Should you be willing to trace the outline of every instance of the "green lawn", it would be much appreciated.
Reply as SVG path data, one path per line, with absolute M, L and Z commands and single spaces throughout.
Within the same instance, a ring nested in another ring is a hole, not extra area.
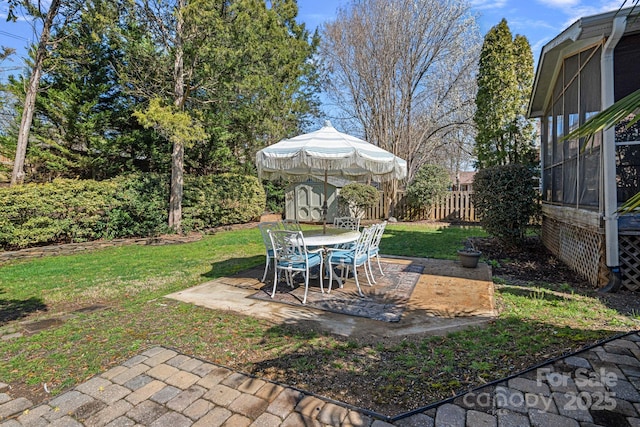
M 543 360 L 637 326 L 636 318 L 624 316 L 606 307 L 596 298 L 574 294 L 570 288 L 537 285 L 517 286 L 501 281 L 497 283 L 496 296 L 502 314 L 485 328 L 476 328 L 441 337 L 411 339 L 401 342 L 360 343 L 283 326 L 275 326 L 265 321 L 231 313 L 206 309 L 165 299 L 163 295 L 264 263 L 264 248 L 258 228 L 215 233 L 197 242 L 163 246 L 123 246 L 70 256 L 54 256 L 26 261 L 16 261 L 0 266 L 0 332 L 5 334 L 18 330 L 20 321 L 43 319 L 91 305 L 105 306 L 99 310 L 73 313 L 62 325 L 30 336 L 0 341 L 0 381 L 25 388 L 41 389 L 44 382 L 55 394 L 123 361 L 151 345 L 165 345 L 207 360 L 295 385 L 345 401 L 361 393 L 371 393 L 370 409 L 382 412 L 413 409 L 418 399 L 424 404 L 441 399 L 465 388 L 507 375 Z M 467 227 L 390 224 L 381 243 L 382 254 L 452 259 L 467 237 L 486 235 L 478 227 Z M 353 386 L 347 391 L 332 390 L 326 366 L 335 378 L 348 378 Z M 377 391 L 371 395 L 372 384 Z
M 457 259 L 457 250 L 462 249 L 467 238 L 472 237 L 486 237 L 486 233 L 480 227 L 470 226 L 451 226 L 447 227 L 412 224 L 391 224 L 386 229 L 381 244 L 381 252 L 390 255 L 421 257 L 443 259 Z

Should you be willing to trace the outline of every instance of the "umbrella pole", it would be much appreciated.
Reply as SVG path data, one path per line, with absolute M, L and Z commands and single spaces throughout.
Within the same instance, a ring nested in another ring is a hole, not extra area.
M 327 169 L 325 169 L 324 178 L 324 200 L 322 208 L 323 220 L 323 234 L 326 234 L 326 224 L 328 208 L 327 201 Z

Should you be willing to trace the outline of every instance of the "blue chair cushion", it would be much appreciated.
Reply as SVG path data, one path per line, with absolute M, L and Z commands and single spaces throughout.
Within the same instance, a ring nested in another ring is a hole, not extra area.
M 354 251 L 332 251 L 329 262 L 333 264 L 347 264 L 352 265 L 354 262 L 354 258 L 355 254 Z M 367 260 L 367 255 L 363 253 L 356 261 L 357 264 L 360 264 Z
M 283 268 L 288 268 L 290 267 L 294 269 L 305 269 L 307 263 L 309 267 L 313 267 L 320 264 L 322 260 L 320 254 L 308 254 L 308 256 L 305 260 L 305 257 L 301 255 L 291 259 L 287 260 L 280 260 L 278 263 L 278 267 Z

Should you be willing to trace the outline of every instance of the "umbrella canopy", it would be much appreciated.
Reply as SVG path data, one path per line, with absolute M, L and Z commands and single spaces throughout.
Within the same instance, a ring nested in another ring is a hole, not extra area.
M 327 121 L 321 129 L 289 139 L 285 139 L 259 151 L 256 156 L 256 163 L 259 177 L 263 179 L 274 179 L 283 178 L 291 180 L 303 180 L 309 177 L 338 176 L 355 181 L 365 181 L 369 179 L 379 182 L 405 178 L 407 174 L 407 166 L 406 161 L 379 147 L 360 139 L 338 131 Z
M 406 177 L 407 173 L 406 161 L 379 147 L 347 134 L 339 132 L 327 121 L 323 127 L 316 131 L 280 141 L 257 152 L 256 161 L 259 178 L 271 180 L 281 178 L 297 181 L 302 181 L 309 177 L 324 177 L 324 192 L 323 217 L 326 223 L 327 176 L 336 176 L 355 181 L 365 181 L 370 179 L 377 182 L 383 182 Z

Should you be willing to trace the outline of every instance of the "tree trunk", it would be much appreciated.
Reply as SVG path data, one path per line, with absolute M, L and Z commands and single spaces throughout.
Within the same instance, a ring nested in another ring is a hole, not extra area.
M 398 181 L 394 179 L 390 181 L 383 184 L 383 190 L 385 197 L 385 204 L 384 209 L 387 214 L 387 218 L 395 216 L 395 211 L 396 203 L 398 195 Z
M 181 204 L 183 193 L 183 164 L 184 148 L 182 143 L 176 142 L 173 144 L 172 159 L 171 184 L 169 206 L 169 226 L 177 232 L 181 232 L 181 218 L 182 220 Z
M 39 41 L 35 59 L 26 94 L 19 132 L 13 170 L 11 180 L 11 186 L 23 184 L 25 175 L 24 166 L 30 130 L 33 118 L 37 93 L 44 60 L 47 54 L 46 48 L 54 18 L 57 14 L 60 6 L 60 0 L 52 0 L 50 7 L 44 21 L 42 32 Z
M 183 194 L 184 147 L 183 141 L 173 140 L 172 160 L 171 187 L 170 193 L 168 226 L 180 234 L 181 226 L 182 214 L 181 205 Z M 186 5 L 186 0 L 179 0 L 177 7 L 177 13 L 174 70 L 174 104 L 178 109 L 182 109 L 185 101 L 184 84 L 184 61 L 183 42 L 182 38 L 183 32 L 183 12 Z

